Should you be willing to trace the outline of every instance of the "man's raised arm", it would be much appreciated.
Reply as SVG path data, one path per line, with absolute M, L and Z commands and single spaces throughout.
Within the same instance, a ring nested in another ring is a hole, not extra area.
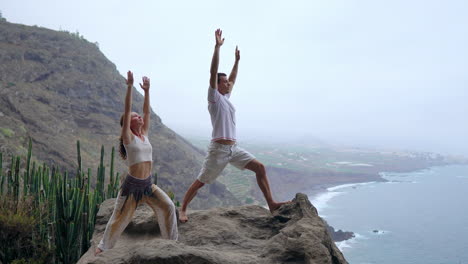
M 224 42 L 224 38 L 222 38 L 222 31 L 218 28 L 215 32 L 216 43 L 212 59 L 210 71 L 210 87 L 214 89 L 217 89 L 217 77 L 219 62 L 219 52 L 220 48 Z
M 232 69 L 228 79 L 230 84 L 230 88 L 229 93 L 231 92 L 235 83 L 237 76 L 239 60 L 240 60 L 240 51 L 236 45 L 235 56 L 235 62 Z

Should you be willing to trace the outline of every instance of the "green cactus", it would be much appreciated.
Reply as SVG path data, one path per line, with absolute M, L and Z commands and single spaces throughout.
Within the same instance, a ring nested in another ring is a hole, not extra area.
M 20 158 L 18 155 L 16 158 L 16 161 L 14 173 L 14 188 L 13 192 L 14 198 L 17 204 L 20 197 L 19 195 L 20 185 L 19 175 L 20 165 Z
M 115 197 L 114 196 L 114 188 L 113 190 L 114 184 L 114 163 L 115 149 L 113 146 L 111 152 L 110 178 L 108 186 L 107 195 L 106 199 L 107 198 Z
M 81 150 L 80 152 L 80 142 L 78 139 L 76 144 L 77 146 L 77 154 L 78 166 L 77 170 L 78 168 L 77 174 L 81 173 L 82 169 Z
M 32 140 L 33 139 L 29 138 L 28 147 L 28 151 L 26 164 L 26 168 L 24 180 L 23 185 L 24 183 L 24 195 L 26 195 L 29 193 L 30 189 L 30 180 L 31 182 L 30 175 L 30 167 L 32 152 Z
M 3 169 L 2 153 L 0 153 L 0 196 L 9 195 L 14 197 L 16 203 L 20 203 L 25 197 L 31 197 L 33 204 L 40 212 L 37 227 L 38 232 L 34 240 L 46 243 L 49 249 L 55 252 L 52 263 L 75 263 L 83 253 L 88 250 L 92 236 L 99 206 L 104 199 L 117 196 L 119 187 L 119 173 L 115 173 L 114 168 L 115 148 L 112 149 L 109 176 L 109 184 L 105 186 L 104 146 L 101 147 L 100 163 L 97 171 L 95 188 L 91 189 L 91 169 L 83 173 L 80 144 L 77 140 L 77 158 L 78 162 L 77 175 L 73 178 L 68 176 L 68 171 L 60 172 L 60 168 L 54 165 L 49 168 L 46 164 L 38 165 L 33 161 L 31 165 L 32 149 L 32 139 L 30 137 L 25 165 L 21 164 L 20 157 L 12 156 L 9 168 L 5 173 Z M 19 188 L 21 180 L 23 185 Z M 20 166 L 25 166 L 24 170 Z
M 3 172 L 3 157 L 1 151 L 0 153 L 0 196 L 4 195 L 3 194 L 3 192 L 4 186 L 5 176 Z

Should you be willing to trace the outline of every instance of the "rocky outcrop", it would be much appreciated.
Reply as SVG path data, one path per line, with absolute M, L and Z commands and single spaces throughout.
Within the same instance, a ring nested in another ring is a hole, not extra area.
M 133 220 L 113 249 L 106 251 L 95 257 L 93 253 L 94 246 L 81 258 L 78 264 L 123 263 L 158 263 L 162 264 L 171 263 L 217 263 L 221 264 L 238 263 L 282 263 L 341 264 L 347 263 L 342 254 L 332 241 L 324 221 L 318 216 L 317 211 L 304 194 L 297 194 L 292 203 L 283 206 L 272 215 L 267 209 L 254 205 L 195 211 L 189 213 L 189 222 L 179 225 L 180 238 L 178 242 L 160 239 L 156 219 L 150 209 L 144 206 L 138 208 Z M 103 203 L 98 214 L 93 241 L 94 245 L 98 243 L 102 235 L 113 208 L 113 198 Z
M 80 139 L 83 167 L 96 169 L 100 160 L 100 146 L 104 145 L 106 152 L 105 161 L 109 166 L 111 146 L 117 147 L 120 130 L 119 120 L 123 112 L 125 92 L 125 80 L 118 72 L 115 65 L 105 57 L 96 44 L 89 42 L 77 33 L 64 32 L 4 22 L 0 23 L 0 151 L 8 162 L 10 154 L 26 156 L 29 136 L 33 141 L 33 159 L 57 166 L 74 174 L 77 168 L 76 141 Z M 151 117 L 150 138 L 153 148 L 154 173 L 158 173 L 158 185 L 166 191 L 170 190 L 174 192 L 177 200 L 182 200 L 183 195 L 197 175 L 203 159 L 203 153 L 173 131 L 164 125 L 159 116 L 152 112 Z M 224 185 L 217 183 L 202 189 L 191 205 L 194 208 L 205 208 L 240 204 Z M 134 88 L 133 95 L 133 111 L 142 112 L 143 96 Z M 115 171 L 125 175 L 127 169 L 125 163 L 117 157 L 115 163 Z M 155 82 L 152 89 L 157 89 L 157 82 Z
M 333 241 L 335 242 L 339 242 L 343 241 L 348 240 L 355 237 L 355 235 L 353 232 L 340 230 L 336 231 L 335 231 L 334 227 L 330 226 L 327 223 L 327 229 L 331 236 Z

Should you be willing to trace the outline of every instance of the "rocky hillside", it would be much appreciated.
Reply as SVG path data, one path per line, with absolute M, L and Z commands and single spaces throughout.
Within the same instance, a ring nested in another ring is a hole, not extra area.
M 32 27 L 0 21 L 0 152 L 25 155 L 28 136 L 33 138 L 33 154 L 35 159 L 50 164 L 54 163 L 73 173 L 76 167 L 76 141 L 81 140 L 81 150 L 84 168 L 96 169 L 99 159 L 101 145 L 105 145 L 108 161 L 111 147 L 118 145 L 118 137 L 120 133 L 119 119 L 123 111 L 123 102 L 125 94 L 125 80 L 116 69 L 115 65 L 104 56 L 96 45 L 85 40 L 82 36 L 38 27 Z M 153 147 L 154 172 L 159 173 L 158 182 L 163 189 L 175 191 L 176 199 L 181 200 L 184 193 L 199 171 L 203 157 L 199 150 L 164 125 L 156 114 L 152 112 L 150 137 Z M 193 203 L 193 208 L 205 208 L 216 205 L 234 205 L 239 203 L 226 189 L 224 185 L 217 183 L 202 190 Z M 141 112 L 144 97 L 134 89 L 133 111 Z M 125 164 L 117 159 L 117 170 L 121 175 L 126 172 Z
M 160 239 L 159 230 L 153 212 L 149 207 L 141 206 L 136 211 L 135 216 L 113 249 L 104 252 L 95 257 L 93 245 L 77 264 L 124 263 L 149 263 L 172 264 L 184 263 L 201 264 L 252 264 L 263 263 L 267 264 L 282 263 L 337 264 L 348 263 L 333 242 L 324 222 L 318 215 L 316 210 L 304 194 L 297 194 L 292 203 L 284 206 L 272 216 L 267 209 L 255 205 L 225 208 L 218 208 L 202 211 L 192 211 L 189 215 L 190 221 L 179 225 L 179 242 Z M 95 246 L 102 237 L 106 224 L 112 213 L 114 199 L 104 201 L 97 216 L 97 221 L 92 241 Z

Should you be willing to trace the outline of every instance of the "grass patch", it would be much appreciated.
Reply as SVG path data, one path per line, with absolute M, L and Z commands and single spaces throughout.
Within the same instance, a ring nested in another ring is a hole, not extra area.
M 0 126 L 0 133 L 7 137 L 11 137 L 15 134 L 14 133 L 11 129 L 7 128 L 1 128 Z

